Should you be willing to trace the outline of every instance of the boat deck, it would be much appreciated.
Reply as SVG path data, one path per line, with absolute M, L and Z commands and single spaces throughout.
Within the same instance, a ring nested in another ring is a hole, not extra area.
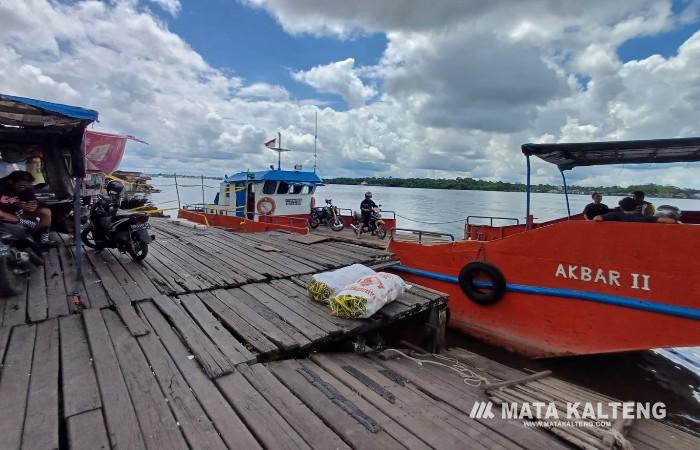
M 517 421 L 474 419 L 469 416 L 475 400 L 488 400 L 482 389 L 465 384 L 456 370 L 467 366 L 492 382 L 522 377 L 523 373 L 459 349 L 444 354 L 453 360 L 436 360 L 453 368 L 419 365 L 411 358 L 386 359 L 349 353 L 315 353 L 310 350 L 332 340 L 345 339 L 408 318 L 443 309 L 446 299 L 439 293 L 416 287 L 368 321 L 343 321 L 332 317 L 321 307 L 306 300 L 303 287 L 309 273 L 359 261 L 376 266 L 390 263 L 392 256 L 385 251 L 279 233 L 243 236 L 212 229 L 191 229 L 161 220 L 152 220 L 157 238 L 144 265 L 134 264 L 128 257 L 108 251 L 86 251 L 79 289 L 81 303 L 71 298 L 75 270 L 68 245 L 49 252 L 44 270 L 33 274 L 25 293 L 2 301 L 0 335 L 0 417 L 1 449 L 49 449 L 363 448 L 571 448 L 570 442 L 542 429 L 527 428 Z M 653 421 L 638 421 L 627 436 L 639 448 L 700 448 L 700 440 Z M 576 391 L 577 397 L 596 399 L 596 393 Z M 257 264 L 271 254 L 269 269 Z

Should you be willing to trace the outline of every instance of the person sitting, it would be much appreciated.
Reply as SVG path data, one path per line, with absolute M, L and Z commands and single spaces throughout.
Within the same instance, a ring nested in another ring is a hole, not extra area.
M 19 208 L 16 212 L 16 216 L 28 229 L 34 233 L 40 244 L 44 247 L 50 247 L 56 245 L 50 238 L 49 234 L 51 223 L 51 210 L 39 203 L 34 194 L 34 178 L 29 172 L 23 171 L 14 171 L 2 180 L 4 184 L 9 191 L 14 192 L 18 200 L 16 204 Z
M 648 216 L 637 212 L 637 202 L 634 198 L 626 197 L 619 201 L 620 210 L 614 210 L 604 214 L 596 216 L 593 220 L 596 221 L 607 221 L 630 222 L 661 223 L 677 223 L 677 220 L 667 217 Z
M 645 193 L 642 191 L 633 191 L 632 196 L 636 203 L 635 211 L 646 216 L 653 216 L 655 213 L 655 207 L 649 202 L 645 200 Z
M 596 216 L 601 215 L 606 213 L 610 210 L 607 205 L 602 203 L 602 198 L 603 198 L 601 193 L 596 192 L 591 195 L 593 202 L 588 204 L 583 211 L 583 216 L 585 220 L 593 220 Z

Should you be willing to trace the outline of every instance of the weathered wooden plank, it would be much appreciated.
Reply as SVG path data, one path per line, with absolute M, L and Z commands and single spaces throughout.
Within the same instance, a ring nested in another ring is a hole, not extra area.
M 204 305 L 197 296 L 193 294 L 180 296 L 181 304 L 200 327 L 218 347 L 234 366 L 253 361 L 257 358 L 241 344 L 211 313 Z
M 174 325 L 180 335 L 186 344 L 192 351 L 205 372 L 212 378 L 218 377 L 233 370 L 233 365 L 228 361 L 226 357 L 196 324 L 191 317 L 186 314 L 175 302 L 175 300 L 161 295 L 154 298 L 154 302 L 163 314 L 165 314 Z
M 429 448 L 407 430 L 360 397 L 356 395 L 319 367 L 302 360 L 286 360 L 267 364 L 267 366 L 275 376 L 339 435 L 354 448 L 379 448 L 383 449 L 400 448 Z M 301 373 L 317 376 L 324 385 L 316 385 Z
M 37 322 L 45 320 L 48 316 L 48 304 L 46 284 L 44 270 L 38 268 L 30 272 L 27 296 L 27 318 L 29 322 Z
M 289 294 L 286 291 L 278 289 L 276 285 L 272 285 L 264 283 L 255 285 L 261 290 L 281 304 L 303 317 L 320 329 L 327 335 L 334 335 L 342 333 L 344 329 L 331 321 L 332 317 L 329 310 L 311 301 L 308 297 L 300 298 L 297 293 Z
M 233 372 L 216 380 L 217 385 L 234 409 L 243 417 L 250 428 L 264 446 L 275 449 L 311 449 L 305 441 L 269 403 L 250 384 L 239 372 Z
M 109 440 L 101 409 L 96 409 L 72 416 L 67 419 L 67 423 L 68 445 L 70 450 L 106 450 L 110 449 Z
M 327 425 L 297 398 L 281 383 L 273 376 L 267 368 L 260 364 L 249 366 L 241 366 L 238 370 L 246 379 L 277 411 L 306 441 L 312 448 L 327 449 L 344 449 L 349 448 L 338 435 L 333 432 Z
M 382 367 L 372 365 L 366 358 L 359 356 L 348 356 L 339 354 L 334 356 L 324 355 L 315 355 L 312 360 L 385 413 L 409 429 L 433 448 L 462 448 L 465 441 L 469 441 L 471 447 L 486 450 L 493 448 L 520 448 L 492 431 L 471 420 L 465 422 L 459 421 L 459 416 L 468 417 L 455 410 L 448 413 L 442 408 L 440 402 L 393 381 L 379 373 Z M 379 393 L 369 387 L 349 372 L 346 368 L 352 368 L 376 386 Z M 395 400 L 394 404 L 385 398 L 380 393 L 391 394 Z
M 426 364 L 418 366 L 412 362 L 400 360 L 375 361 L 380 365 L 393 371 L 411 382 L 412 386 L 433 398 L 438 399 L 459 411 L 470 411 L 475 401 L 484 401 L 488 399 L 479 391 L 464 389 L 464 383 L 454 384 L 445 382 L 445 378 L 454 376 L 439 368 Z M 554 437 L 531 428 L 525 428 L 522 423 L 495 418 L 491 420 L 475 419 L 482 425 L 520 445 L 530 448 L 558 448 L 562 447 Z
M 212 284 L 212 281 L 193 270 L 180 259 L 171 257 L 162 243 L 156 242 L 151 245 L 151 249 L 147 261 L 149 265 L 154 263 L 153 257 L 163 266 L 157 270 L 162 276 L 170 278 L 171 282 L 176 288 L 176 292 L 190 292 L 209 288 Z
M 4 309 L 3 322 L 3 326 L 11 326 L 24 324 L 26 320 L 27 296 L 27 280 L 23 278 L 22 282 L 24 285 L 21 292 L 17 295 L 3 299 L 0 303 L 0 309 Z
M 22 448 L 30 450 L 35 449 L 58 449 L 59 445 L 59 385 L 59 327 L 57 319 L 52 319 L 36 325 L 36 334 L 26 415 L 23 431 Z
M 121 256 L 120 253 L 114 250 L 100 252 L 99 256 L 103 259 L 106 266 L 110 269 L 118 283 L 122 286 L 124 290 L 127 294 L 131 302 L 136 302 L 148 298 L 139 285 L 129 275 L 122 266 L 120 259 L 125 259 L 128 257 Z
M 148 330 L 133 309 L 131 303 L 129 296 L 101 257 L 97 256 L 97 252 L 87 250 L 86 254 L 93 267 L 100 278 L 104 289 L 108 292 L 110 299 L 129 329 L 132 335 L 139 336 L 148 333 Z
M 5 354 L 5 350 L 6 350 L 10 335 L 12 328 L 11 326 L 0 326 L 0 364 L 4 360 Z
M 192 391 L 161 342 L 153 333 L 138 338 L 138 342 L 150 364 L 162 391 L 166 398 L 190 447 L 194 448 L 225 449 L 226 446 L 196 398 L 196 393 Z
M 275 313 L 285 321 L 294 327 L 311 341 L 322 339 L 327 337 L 328 333 L 324 332 L 323 330 L 289 307 L 281 303 L 262 290 L 260 286 L 254 285 L 246 285 L 239 288 L 251 296 L 257 301 Z
M 247 282 L 256 282 L 265 280 L 268 277 L 260 273 L 260 270 L 265 270 L 265 267 L 261 265 L 251 264 L 244 261 L 239 261 L 238 258 L 231 258 L 232 252 L 227 248 L 204 238 L 199 238 L 192 242 L 192 243 L 209 253 L 215 261 L 222 264 L 222 266 L 237 273 L 246 278 Z
M 63 401 L 63 415 L 67 417 L 101 407 L 101 400 L 96 377 L 94 370 L 87 338 L 80 315 L 72 315 L 59 319 L 61 351 L 61 361 Z
M 109 310 L 103 310 L 102 314 L 114 347 L 143 435 L 147 448 L 168 450 L 175 449 L 187 450 L 188 446 L 151 370 L 149 365 L 136 340 L 128 331 L 115 313 Z
M 94 365 L 103 404 L 103 408 L 107 429 L 111 444 L 114 448 L 135 449 L 145 449 L 144 439 L 115 352 L 100 311 L 96 309 L 83 310 L 83 319 L 90 347 L 94 360 Z
M 275 313 L 260 303 L 258 300 L 239 288 L 223 291 L 213 291 L 214 295 L 218 297 L 232 309 L 238 313 L 281 348 L 285 350 L 289 350 L 310 345 L 311 341 L 297 330 L 283 320 Z
M 110 304 L 109 298 L 102 285 L 102 282 L 97 274 L 94 270 L 86 255 L 87 250 L 84 246 L 81 256 L 82 262 L 81 266 L 83 282 L 89 306 L 98 309 L 108 307 Z
M 273 353 L 278 351 L 278 347 L 254 326 L 249 323 L 242 317 L 218 298 L 210 292 L 202 292 L 195 295 L 208 306 L 207 307 L 214 312 L 214 314 L 243 340 L 255 349 L 258 353 Z
M 132 259 L 120 258 L 119 261 L 124 269 L 141 289 L 146 298 L 151 298 L 160 293 L 158 289 L 149 276 L 152 273 L 147 273 L 146 266 L 141 263 L 134 262 Z
M 36 325 L 24 325 L 13 328 L 0 380 L 0 437 L 0 449 L 20 449 L 22 430 L 26 409 L 28 388 L 30 381 L 31 367 L 36 331 Z
M 224 441 L 230 448 L 257 449 L 261 447 L 217 388 L 213 381 L 209 379 L 195 361 L 191 359 L 188 350 L 178 337 L 154 304 L 150 302 L 142 302 L 138 307 L 160 339 L 163 345 L 198 399 Z
M 51 248 L 44 256 L 45 277 L 48 303 L 48 317 L 53 318 L 70 314 L 66 293 L 66 288 L 64 283 L 63 272 L 60 262 L 58 248 Z

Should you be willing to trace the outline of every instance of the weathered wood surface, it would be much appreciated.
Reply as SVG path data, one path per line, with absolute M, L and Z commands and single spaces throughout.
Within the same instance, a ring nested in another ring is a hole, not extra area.
M 468 416 L 475 402 L 487 400 L 483 388 L 466 385 L 460 376 L 446 367 L 417 363 L 409 358 L 384 359 L 348 353 L 315 353 L 309 358 L 239 365 L 212 381 L 191 349 L 153 301 L 135 303 L 134 309 L 150 332 L 135 338 L 117 312 L 111 310 L 87 309 L 80 314 L 12 328 L 2 359 L 0 378 L 0 449 L 68 448 L 72 449 L 271 448 L 325 448 L 496 449 L 573 448 L 571 444 L 544 430 L 524 427 L 519 420 L 477 419 Z M 699 448 L 700 439 L 653 421 L 636 421 L 627 436 L 637 448 Z M 448 364 L 462 363 L 493 383 L 522 377 L 526 374 L 459 348 L 445 353 L 454 360 L 434 359 L 429 355 L 412 355 Z M 528 381 L 556 400 L 567 396 L 583 401 L 612 400 L 599 394 L 549 377 Z

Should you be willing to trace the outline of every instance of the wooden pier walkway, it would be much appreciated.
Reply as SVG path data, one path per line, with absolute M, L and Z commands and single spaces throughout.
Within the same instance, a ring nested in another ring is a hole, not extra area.
M 359 262 L 380 267 L 393 261 L 390 253 L 349 243 L 298 237 L 284 233 L 238 235 L 214 229 L 197 230 L 154 219 L 156 241 L 143 265 L 113 251 L 85 251 L 82 277 L 76 289 L 72 250 L 67 244 L 48 253 L 44 269 L 32 274 L 25 292 L 13 298 L 0 300 L 0 449 L 87 449 L 392 448 L 571 448 L 568 442 L 542 429 L 527 428 L 517 422 L 470 418 L 473 402 L 488 400 L 481 388 L 467 386 L 456 372 L 445 367 L 420 366 L 410 357 L 386 360 L 354 354 L 313 352 L 326 343 L 351 338 L 408 318 L 419 318 L 444 309 L 446 300 L 442 294 L 416 286 L 369 320 L 342 320 L 333 317 L 321 306 L 307 300 L 304 287 L 310 273 Z M 700 448 L 700 441 L 663 425 L 644 420 L 627 436 L 639 448 Z M 491 381 L 521 377 L 521 373 L 460 349 L 445 353 L 454 360 L 441 362 L 454 367 L 468 365 Z M 77 290 L 80 302 L 69 296 Z

